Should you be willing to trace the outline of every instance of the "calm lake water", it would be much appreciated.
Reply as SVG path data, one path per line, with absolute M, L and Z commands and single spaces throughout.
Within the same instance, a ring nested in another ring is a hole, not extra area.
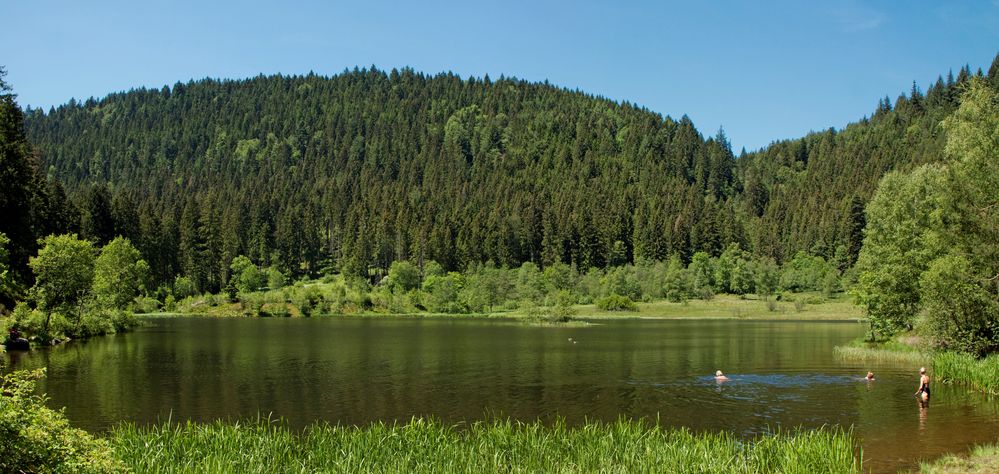
M 778 322 L 715 320 L 607 320 L 586 328 L 536 327 L 513 322 L 451 319 L 240 319 L 150 318 L 137 331 L 22 354 L 6 353 L 3 369 L 48 367 L 48 377 L 42 385 L 54 406 L 63 407 L 74 425 L 100 432 L 121 421 L 148 423 L 165 420 L 237 419 L 269 414 L 286 419 L 295 428 L 320 420 L 351 425 L 429 415 L 449 422 L 474 421 L 496 415 L 526 420 L 564 418 L 570 423 L 643 417 L 668 426 L 685 426 L 695 430 L 730 431 L 746 437 L 780 427 L 852 426 L 863 441 L 866 468 L 889 473 L 947 452 L 964 451 L 972 444 L 999 440 L 999 404 L 963 388 L 934 384 L 932 406 L 922 411 L 914 395 L 918 367 L 866 366 L 834 359 L 832 348 L 863 335 L 866 326 L 853 322 Z M 719 385 L 711 376 L 720 368 L 733 380 Z M 869 368 L 877 374 L 876 383 L 860 380 Z

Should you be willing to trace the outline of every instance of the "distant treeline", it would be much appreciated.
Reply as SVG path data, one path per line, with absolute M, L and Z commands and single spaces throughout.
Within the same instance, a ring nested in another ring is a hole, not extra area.
M 462 79 L 452 74 L 429 76 L 410 71 L 353 70 L 334 76 L 274 76 L 235 81 L 202 80 L 160 89 L 140 89 L 48 110 L 18 110 L 12 94 L 4 94 L 5 146 L 24 156 L 24 164 L 4 172 L 8 188 L 1 231 L 9 235 L 11 274 L 25 286 L 31 283 L 26 259 L 37 251 L 39 236 L 76 231 L 102 246 L 119 234 L 135 242 L 157 283 L 172 282 L 177 274 L 189 277 L 199 291 L 219 292 L 229 281 L 232 258 L 244 254 L 256 265 L 276 268 L 293 279 L 336 271 L 379 279 L 393 261 L 438 262 L 448 272 L 487 261 L 513 268 L 530 261 L 543 268 L 560 261 L 584 269 L 677 258 L 686 266 L 698 251 L 718 257 L 731 243 L 780 265 L 801 251 L 838 263 L 840 272 L 855 263 L 863 238 L 864 208 L 883 173 L 943 159 L 940 120 L 956 108 L 960 89 L 976 74 L 996 82 L 996 65 L 986 74 L 965 68 L 932 84 L 924 95 L 918 87 L 894 101 L 883 99 L 871 117 L 840 130 L 815 133 L 736 158 L 723 132 L 705 139 L 685 116 L 677 121 L 637 107 L 555 87 L 510 79 Z
M 637 309 L 635 302 L 663 300 L 682 302 L 692 299 L 710 300 L 718 293 L 744 295 L 752 293 L 767 299 L 782 292 L 821 292 L 825 297 L 841 291 L 852 275 L 841 275 L 834 262 L 800 253 L 781 268 L 769 258 L 756 258 L 733 243 L 718 258 L 699 251 L 685 267 L 676 256 L 665 262 L 644 262 L 613 267 L 582 269 L 563 263 L 554 263 L 542 269 L 532 262 L 525 262 L 516 268 L 498 267 L 491 261 L 472 265 L 463 272 L 447 272 L 436 261 L 427 262 L 422 270 L 409 261 L 394 261 L 385 276 L 374 284 L 358 276 L 326 275 L 320 280 L 298 281 L 290 286 L 278 268 L 259 268 L 244 256 L 235 257 L 231 266 L 232 276 L 222 295 L 200 295 L 189 277 L 178 276 L 172 285 L 163 285 L 137 301 L 139 311 L 205 312 L 220 315 L 302 315 L 347 314 L 364 312 L 406 314 L 422 312 L 463 314 L 525 309 L 530 314 L 547 318 L 572 316 L 572 304 L 591 304 L 608 311 Z M 802 303 L 821 301 L 823 296 L 813 295 L 808 298 L 798 295 Z
M 513 268 L 530 261 L 543 268 L 560 261 L 584 269 L 677 258 L 686 265 L 697 251 L 718 257 L 731 243 L 781 264 L 801 250 L 839 263 L 841 271 L 854 263 L 861 246 L 865 204 L 884 172 L 940 159 L 943 142 L 937 123 L 956 107 L 959 88 L 974 75 L 967 68 L 934 84 L 924 94 L 917 88 L 893 101 L 883 100 L 873 115 L 838 132 L 828 131 L 774 144 L 759 152 L 735 157 L 723 132 L 705 139 L 686 116 L 677 121 L 637 107 L 555 87 L 510 79 L 462 79 L 452 74 L 428 76 L 411 71 L 353 70 L 334 76 L 274 76 L 235 81 L 202 80 L 160 89 L 143 89 L 26 113 L 27 137 L 37 147 L 42 164 L 35 185 L 65 218 L 53 220 L 101 244 L 120 234 L 135 242 L 159 283 L 186 274 L 200 291 L 219 291 L 228 283 L 232 258 L 244 254 L 256 265 L 276 268 L 293 278 L 336 270 L 349 274 L 382 277 L 392 261 L 439 262 L 445 270 L 462 270 L 488 260 Z M 47 176 L 62 180 L 72 197 L 66 210 L 60 186 Z M 14 254 L 14 267 L 22 266 L 32 251 Z

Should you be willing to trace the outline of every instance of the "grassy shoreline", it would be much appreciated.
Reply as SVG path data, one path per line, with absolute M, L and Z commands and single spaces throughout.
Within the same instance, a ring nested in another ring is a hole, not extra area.
M 685 429 L 663 429 L 650 422 L 621 420 L 613 423 L 593 423 L 571 428 L 562 423 L 549 424 L 500 420 L 480 422 L 455 428 L 433 420 L 417 418 L 402 426 L 377 423 L 362 428 L 315 424 L 298 433 L 264 419 L 245 423 L 165 424 L 148 427 L 121 425 L 107 437 L 117 459 L 136 472 L 602 472 L 702 472 L 729 473 L 810 472 L 845 473 L 861 471 L 861 451 L 851 433 L 835 428 L 775 433 L 744 442 L 727 433 L 693 433 Z
M 944 383 L 955 383 L 964 385 L 974 390 L 992 395 L 999 395 L 999 354 L 993 355 L 980 359 L 968 354 L 944 351 L 929 351 L 910 343 L 894 340 L 880 343 L 872 343 L 857 341 L 847 346 L 838 346 L 834 348 L 835 355 L 843 359 L 869 362 L 894 363 L 931 367 L 931 375 L 938 381 Z
M 920 472 L 927 474 L 988 473 L 999 472 L 999 445 L 993 444 L 976 446 L 965 455 L 950 454 L 929 463 L 921 463 Z
M 593 304 L 569 306 L 572 320 L 637 319 L 710 319 L 729 320 L 733 319 L 762 320 L 865 321 L 862 310 L 845 297 L 826 299 L 811 304 L 795 303 L 795 299 L 818 299 L 812 294 L 791 294 L 786 300 L 767 302 L 754 296 L 719 295 L 709 300 L 694 300 L 678 303 L 661 300 L 650 302 L 638 302 L 636 311 L 603 311 Z M 318 314 L 314 317 L 353 317 L 362 318 L 395 317 L 456 318 L 507 319 L 552 323 L 552 319 L 536 316 L 532 307 L 479 313 L 389 312 L 363 311 Z M 190 315 L 220 317 L 252 317 L 240 303 L 226 303 L 215 305 L 189 305 L 192 309 L 184 311 L 145 312 L 144 316 L 171 316 Z M 289 302 L 286 308 L 277 317 L 302 317 L 304 313 Z

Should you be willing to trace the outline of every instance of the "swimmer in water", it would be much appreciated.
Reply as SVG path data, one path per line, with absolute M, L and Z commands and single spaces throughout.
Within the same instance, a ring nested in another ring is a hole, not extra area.
M 873 381 L 875 380 L 873 372 L 869 371 L 866 376 L 865 379 L 868 381 Z
M 729 378 L 725 376 L 721 370 L 717 370 L 715 374 L 715 379 L 717 382 L 721 382 L 730 380 Z
M 930 379 L 926 372 L 926 368 L 922 367 L 919 372 L 920 374 L 920 381 L 919 387 L 915 394 L 920 397 L 920 399 L 924 401 L 928 401 L 930 396 L 930 389 L 929 385 Z

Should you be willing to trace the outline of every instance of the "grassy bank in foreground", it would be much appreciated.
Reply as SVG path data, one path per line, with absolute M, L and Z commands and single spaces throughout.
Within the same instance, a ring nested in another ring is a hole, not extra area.
M 118 459 L 136 472 L 588 472 L 837 473 L 860 472 L 853 436 L 835 428 L 762 436 L 747 444 L 728 434 L 694 434 L 686 430 L 667 430 L 641 422 L 593 423 L 571 429 L 562 424 L 550 425 L 504 421 L 480 422 L 458 429 L 433 421 L 415 419 L 405 425 L 376 424 L 361 428 L 316 424 L 299 434 L 269 422 L 162 425 L 144 428 L 127 425 L 117 428 L 108 437 Z
M 999 472 L 999 446 L 995 445 L 976 446 L 968 455 L 947 455 L 931 463 L 922 463 L 919 471 L 926 474 L 950 474 L 965 473 L 986 474 Z

